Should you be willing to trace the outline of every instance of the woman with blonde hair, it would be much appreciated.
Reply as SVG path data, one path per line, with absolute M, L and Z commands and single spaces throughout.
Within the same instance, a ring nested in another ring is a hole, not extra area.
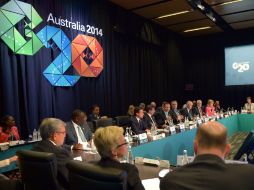
M 138 168 L 137 170 L 136 166 L 128 163 L 120 163 L 121 159 L 128 154 L 128 144 L 125 140 L 123 133 L 124 132 L 122 128 L 117 126 L 107 126 L 109 127 L 100 128 L 96 130 L 94 137 L 94 142 L 98 152 L 100 154 L 101 158 L 101 159 L 98 164 L 102 166 L 103 167 L 107 167 L 120 169 L 127 172 L 128 178 L 127 176 L 127 180 L 128 190 L 144 190 L 144 188 L 139 177 Z
M 214 115 L 215 114 L 214 101 L 212 99 L 208 99 L 207 104 L 205 111 L 206 115 L 209 116 L 209 117 Z

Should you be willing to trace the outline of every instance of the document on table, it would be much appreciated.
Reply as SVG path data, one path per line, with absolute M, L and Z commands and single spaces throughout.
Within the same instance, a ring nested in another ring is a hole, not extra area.
M 160 186 L 160 182 L 159 178 L 151 178 L 153 179 L 148 179 L 142 180 L 142 183 L 145 188 L 145 190 L 160 190 L 159 184 Z

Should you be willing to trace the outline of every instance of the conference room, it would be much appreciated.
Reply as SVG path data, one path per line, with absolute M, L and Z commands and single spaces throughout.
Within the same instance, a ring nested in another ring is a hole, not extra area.
M 254 102 L 253 54 L 254 50 L 254 0 L 60 0 L 44 1 L 34 0 L 0 0 L 0 170 L 0 189 L 94 189 L 144 189 L 148 190 L 191 189 L 254 189 L 254 184 L 250 178 L 253 168 L 254 158 L 253 154 L 254 146 L 253 128 L 254 124 Z

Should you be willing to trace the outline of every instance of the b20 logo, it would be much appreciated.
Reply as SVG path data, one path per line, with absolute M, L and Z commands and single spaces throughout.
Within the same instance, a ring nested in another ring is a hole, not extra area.
M 239 62 L 241 63 L 235 62 L 233 63 L 232 66 L 233 69 L 236 70 L 241 73 L 249 70 L 250 68 L 249 62 L 248 61 L 246 62 Z
M 60 51 L 59 55 L 54 59 L 52 63 L 44 70 L 43 74 L 53 86 L 71 86 L 75 85 L 81 76 L 90 77 L 97 77 L 103 69 L 103 49 L 97 39 L 93 37 L 85 35 L 79 35 L 71 42 L 61 29 L 51 26 L 46 25 L 43 29 L 36 34 L 32 30 L 41 23 L 42 19 L 36 11 L 30 4 L 15 0 L 11 0 L 0 8 L 0 37 L 5 43 L 15 54 L 28 55 L 32 56 L 40 50 L 44 46 L 51 49 Z M 24 20 L 24 31 L 25 39 L 15 27 L 15 25 Z M 70 67 L 74 67 L 75 74 L 65 74 Z

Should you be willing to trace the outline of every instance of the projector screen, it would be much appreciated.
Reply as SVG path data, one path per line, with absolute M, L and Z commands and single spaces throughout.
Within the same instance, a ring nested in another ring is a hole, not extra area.
M 225 84 L 226 86 L 233 85 L 247 85 L 254 84 L 254 45 L 247 45 L 243 46 L 229 47 L 225 48 Z

